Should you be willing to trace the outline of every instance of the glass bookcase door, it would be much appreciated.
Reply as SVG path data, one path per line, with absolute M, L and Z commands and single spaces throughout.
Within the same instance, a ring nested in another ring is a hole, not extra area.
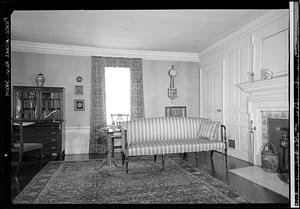
M 63 101 L 62 100 L 62 92 L 60 91 L 46 91 L 48 92 L 42 91 L 41 94 L 41 114 L 44 119 L 51 119 L 58 120 L 62 120 L 62 105 Z
M 15 119 L 20 120 L 24 119 L 29 120 L 37 120 L 39 115 L 38 102 L 38 91 L 31 90 L 27 90 L 23 91 L 21 90 L 19 90 L 15 92 L 15 110 L 14 108 L 15 114 Z

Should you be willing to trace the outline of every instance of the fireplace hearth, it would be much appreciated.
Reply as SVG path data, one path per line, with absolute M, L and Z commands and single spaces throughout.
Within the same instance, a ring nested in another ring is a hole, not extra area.
M 288 122 L 287 112 L 263 112 L 262 115 L 262 125 L 263 143 L 267 143 L 268 142 L 272 143 L 275 147 L 277 152 L 278 152 L 278 174 L 281 180 L 287 183 L 289 183 L 289 138 L 288 134 L 289 132 L 289 120 Z

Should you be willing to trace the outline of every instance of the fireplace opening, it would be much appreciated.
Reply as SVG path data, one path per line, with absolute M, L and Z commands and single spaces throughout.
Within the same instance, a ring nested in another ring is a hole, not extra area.
M 289 123 L 288 119 L 282 119 L 268 118 L 268 130 L 269 142 L 275 145 L 275 147 L 278 153 L 278 170 L 280 179 L 286 182 L 287 184 L 289 181 L 289 167 L 290 163 L 289 154 Z

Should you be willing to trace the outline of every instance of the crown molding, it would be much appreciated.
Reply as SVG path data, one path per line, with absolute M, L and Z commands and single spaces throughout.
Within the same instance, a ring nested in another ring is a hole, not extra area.
M 236 41 L 249 35 L 260 28 L 270 23 L 286 16 L 289 16 L 289 11 L 287 10 L 273 10 L 269 12 L 268 12 L 255 20 L 244 26 L 239 29 L 228 36 L 216 42 L 205 49 L 198 53 L 200 62 L 203 58 L 204 57 L 215 52 L 216 51 L 221 49 L 235 41 Z
M 11 40 L 11 47 L 12 51 L 19 52 L 43 53 L 50 54 L 66 55 L 79 56 L 99 56 L 120 57 L 137 58 L 141 58 L 147 60 L 155 60 L 176 61 L 195 62 L 199 62 L 199 58 L 197 53 L 174 52 L 162 51 L 157 51 L 135 50 L 113 49 L 105 48 L 91 47 L 71 45 L 54 44 L 34 42 L 21 41 L 17 40 Z

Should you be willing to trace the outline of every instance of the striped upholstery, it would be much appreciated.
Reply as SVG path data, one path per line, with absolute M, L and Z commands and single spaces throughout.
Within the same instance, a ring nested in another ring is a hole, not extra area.
M 221 122 L 204 121 L 203 122 L 200 126 L 197 134 L 197 138 L 201 138 L 206 139 L 213 140 L 217 139 L 217 134 L 221 124 L 219 123 Z
M 156 118 L 149 118 L 130 121 L 127 124 L 127 130 L 128 138 L 127 136 L 128 143 L 140 142 L 145 141 L 151 141 L 172 140 L 189 139 L 196 138 L 197 132 L 201 123 L 203 119 L 201 118 L 195 118 L 191 117 L 187 118 L 175 117 L 160 117 Z
M 138 143 L 134 143 L 129 145 L 128 155 L 131 156 L 147 155 L 162 154 L 178 153 L 191 152 L 205 151 L 214 150 L 220 150 L 225 148 L 224 142 L 211 140 L 195 139 L 188 139 L 186 140 L 176 140 L 154 141 L 146 141 Z
M 123 149 L 127 156 L 150 155 L 159 154 L 176 153 L 193 152 L 224 149 L 224 142 L 212 140 L 207 140 L 197 137 L 200 125 L 208 119 L 189 117 L 159 117 L 157 118 L 148 118 L 129 121 L 124 125 L 127 130 L 127 134 L 128 150 L 125 149 L 125 145 L 123 142 Z

